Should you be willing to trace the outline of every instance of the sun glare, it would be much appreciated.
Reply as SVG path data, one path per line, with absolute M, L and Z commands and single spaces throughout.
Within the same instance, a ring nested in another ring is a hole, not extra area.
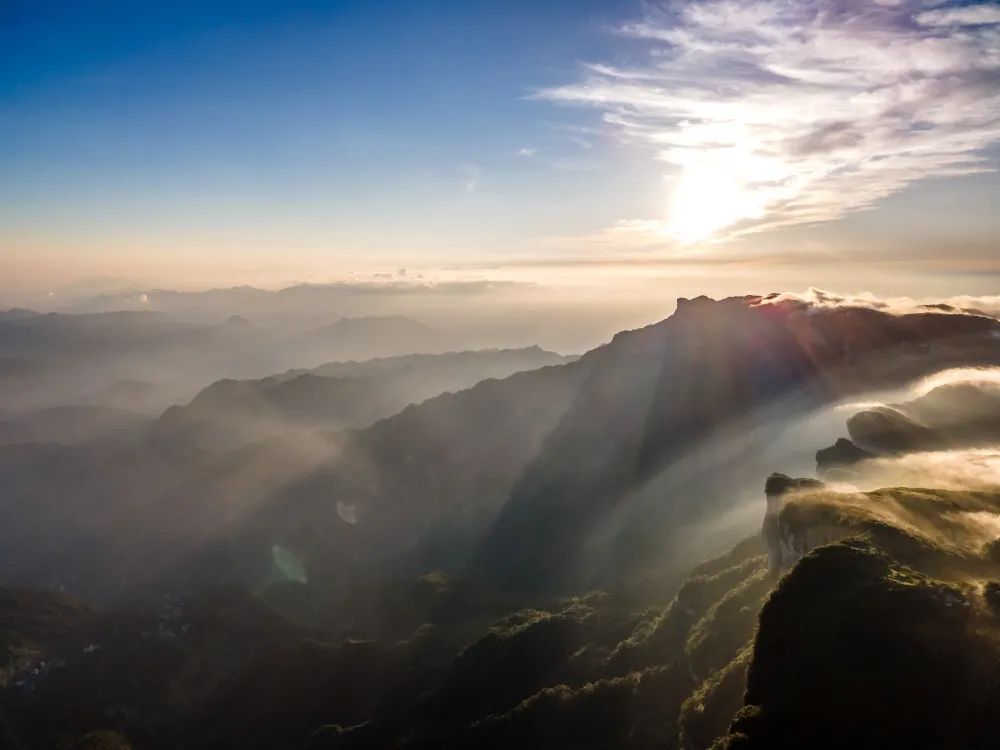
M 685 244 L 693 244 L 711 239 L 721 230 L 741 220 L 760 216 L 761 210 L 752 192 L 730 172 L 716 167 L 698 166 L 686 168 L 676 180 L 670 199 L 667 232 L 677 240 Z

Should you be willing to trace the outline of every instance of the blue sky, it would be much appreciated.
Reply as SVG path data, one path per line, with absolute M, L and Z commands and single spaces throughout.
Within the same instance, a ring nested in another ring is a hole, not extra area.
M 998 116 L 997 69 L 968 61 L 999 53 L 991 3 L 961 3 L 930 10 L 923 0 L 849 1 L 843 19 L 815 13 L 818 3 L 780 0 L 766 19 L 751 0 L 667 4 L 578 0 L 466 2 L 8 2 L 0 10 L 0 249 L 9 264 L 6 286 L 44 287 L 94 275 L 199 283 L 335 278 L 395 266 L 449 267 L 610 259 L 635 260 L 798 254 L 933 257 L 927 237 L 947 239 L 951 253 L 988 265 L 999 224 L 988 207 L 997 196 L 995 126 L 983 120 Z M 906 64 L 848 88 L 829 74 L 846 68 L 856 80 L 885 65 L 873 56 L 886 47 Z M 824 59 L 790 44 L 804 33 L 827 51 Z M 852 102 L 828 121 L 808 114 L 846 100 Z M 770 29 L 768 57 L 750 45 L 759 29 Z M 784 80 L 774 84 L 775 59 L 789 60 Z M 967 118 L 951 117 L 970 101 L 980 102 Z M 920 116 L 936 100 L 949 112 Z M 929 216 L 926 206 L 948 206 L 947 215 Z M 912 90 L 913 77 L 926 81 L 926 90 Z M 861 39 L 840 32 L 860 28 Z
M 0 81 L 0 139 L 4 164 L 3 194 L 7 218 L 42 212 L 51 220 L 81 221 L 80 214 L 114 216 L 115 205 L 136 220 L 206 222 L 191 198 L 200 196 L 205 213 L 238 213 L 254 206 L 300 218 L 310 208 L 382 217 L 381 201 L 420 201 L 469 183 L 473 174 L 482 182 L 531 167 L 515 157 L 521 148 L 543 148 L 552 155 L 575 156 L 580 147 L 552 121 L 573 121 L 523 97 L 534 88 L 572 76 L 576 61 L 612 38 L 605 26 L 614 18 L 587 12 L 587 2 L 534 3 L 402 2 L 316 3 L 71 3 L 47 9 L 35 2 L 7 12 L 0 41 L 3 77 Z

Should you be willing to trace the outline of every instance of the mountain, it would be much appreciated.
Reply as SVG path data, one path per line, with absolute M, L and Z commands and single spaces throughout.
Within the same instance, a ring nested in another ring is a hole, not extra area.
M 32 313 L 28 311 L 11 311 L 0 317 L 0 408 L 21 409 L 88 403 L 121 380 L 146 383 L 158 391 L 154 404 L 163 405 L 187 400 L 206 383 L 226 377 L 245 378 L 261 377 L 293 367 L 312 367 L 326 361 L 358 359 L 448 350 L 447 338 L 414 320 L 397 316 L 342 319 L 319 327 L 256 324 L 238 316 L 221 317 L 211 322 L 189 322 L 151 309 L 87 314 Z M 119 388 L 114 406 L 144 411 L 149 398 L 144 393 L 123 401 L 124 391 Z
M 652 316 L 650 310 L 667 309 L 671 299 L 663 299 L 663 307 L 647 298 L 621 299 L 614 304 L 579 305 L 582 300 L 569 294 L 526 281 L 474 278 L 432 279 L 419 273 L 396 272 L 329 283 L 300 283 L 273 290 L 247 286 L 190 291 L 181 291 L 131 284 L 126 287 L 116 283 L 105 286 L 106 293 L 95 296 L 96 289 L 60 291 L 40 304 L 61 313 L 92 313 L 118 311 L 157 311 L 189 323 L 214 324 L 236 314 L 258 325 L 287 330 L 308 330 L 326 327 L 343 318 L 414 316 L 439 332 L 446 332 L 447 343 L 435 351 L 492 347 L 511 348 L 535 343 L 552 350 L 573 352 L 586 350 L 607 339 L 615 332 Z
M 875 465 L 890 466 L 892 457 L 915 452 L 930 452 L 961 449 L 989 448 L 1000 443 L 1000 382 L 984 378 L 984 372 L 974 371 L 963 380 L 934 387 L 910 401 L 876 406 L 856 412 L 847 421 L 846 426 L 850 439 L 839 437 L 835 444 L 816 453 L 818 471 L 848 480 L 859 468 L 870 473 Z
M 322 465 L 339 444 L 333 435 L 291 434 L 232 451 L 201 451 L 183 442 L 163 443 L 149 437 L 91 441 L 75 445 L 36 443 L 0 446 L 0 561 L 3 585 L 61 590 L 100 604 L 137 596 L 147 587 L 155 585 L 159 591 L 184 588 L 194 566 L 200 583 L 217 583 L 221 574 L 232 575 L 231 565 L 222 572 L 204 551 L 221 547 L 221 559 L 229 561 L 227 535 L 236 521 L 283 490 L 284 486 Z
M 972 381 L 942 385 L 909 402 L 858 412 L 847 421 L 848 432 L 855 443 L 872 450 L 886 453 L 933 449 L 971 447 L 980 444 L 994 444 L 1000 440 L 1000 383 Z
M 781 512 L 777 543 L 784 549 L 783 568 L 788 571 L 763 607 L 748 667 L 744 705 L 735 716 L 730 731 L 714 748 L 885 747 L 991 747 L 1000 739 L 1000 722 L 996 721 L 1000 687 L 997 661 L 998 609 L 990 597 L 1000 573 L 1000 560 L 992 552 L 1000 509 L 1000 493 L 897 488 L 865 493 L 812 492 L 796 496 Z
M 82 604 L 61 593 L 0 591 L 0 627 L 11 665 L 0 691 L 2 739 L 14 747 L 111 746 L 152 748 L 593 748 L 602 750 L 845 747 L 987 748 L 999 739 L 1000 465 L 987 462 L 998 446 L 985 440 L 979 400 L 959 383 L 894 404 L 928 427 L 975 439 L 973 447 L 929 451 L 898 448 L 852 463 L 851 485 L 778 475 L 770 447 L 790 420 L 860 392 L 894 388 L 944 368 L 997 363 L 997 321 L 945 311 L 903 315 L 754 298 L 685 303 L 671 320 L 621 336 L 574 362 L 523 372 L 430 399 L 363 429 L 336 433 L 292 432 L 235 450 L 206 451 L 180 441 L 76 446 L 31 445 L 0 448 L 3 494 L 5 576 L 96 595 L 103 583 L 102 604 Z M 698 529 L 718 522 L 746 492 L 758 531 L 711 557 Z M 888 466 L 913 472 L 920 484 L 882 484 Z M 677 550 L 700 544 L 700 560 L 691 566 Z M 962 474 L 975 460 L 984 461 L 976 478 Z M 503 540 L 513 545 L 505 561 L 496 551 Z
M 151 421 L 147 417 L 129 410 L 103 406 L 80 405 L 37 409 L 5 419 L 0 418 L 0 446 L 21 443 L 39 442 L 76 443 L 105 438 L 125 438 L 137 436 Z
M 50 419 L 52 429 L 31 435 L 51 442 L 0 446 L 0 477 L 5 491 L 0 499 L 3 582 L 61 588 L 100 601 L 114 600 L 153 584 L 171 589 L 193 578 L 201 583 L 245 579 L 238 546 L 230 538 L 246 517 L 322 466 L 344 446 L 345 437 L 331 433 L 350 419 L 371 420 L 444 389 L 566 358 L 531 347 L 527 349 L 424 355 L 322 365 L 317 371 L 341 374 L 332 377 L 294 372 L 257 382 L 224 381 L 209 388 L 188 407 L 168 410 L 157 423 L 140 418 L 129 432 L 103 433 L 101 441 L 77 442 L 69 430 Z M 474 451 L 476 424 L 461 422 L 449 439 Z M 39 414 L 91 414 L 95 407 L 60 407 Z M 12 428 L 11 441 L 30 436 Z M 526 450 L 531 448 L 527 431 L 519 435 Z M 511 433 L 500 433 L 494 439 L 515 440 Z M 535 396 L 542 400 L 548 392 L 540 388 Z M 534 416 L 546 407 L 538 402 Z M 269 542 L 267 563 L 272 564 Z
M 419 322 L 402 316 L 369 316 L 358 318 L 343 318 L 332 324 L 310 329 L 310 335 L 322 340 L 329 339 L 334 341 L 336 345 L 350 351 L 372 346 L 373 342 L 391 349 L 398 349 L 401 341 L 409 340 L 411 346 L 419 342 L 427 342 L 433 340 L 435 334 L 433 330 Z
M 333 460 L 250 517 L 237 548 L 262 571 L 268 564 L 269 544 L 276 540 L 300 557 L 314 580 L 328 582 L 387 569 L 416 571 L 442 567 L 517 590 L 570 591 L 627 581 L 660 583 L 682 562 L 676 550 L 690 527 L 734 506 L 733 488 L 767 472 L 767 448 L 784 423 L 854 392 L 889 387 L 945 367 L 998 362 L 997 320 L 979 316 L 932 313 L 900 315 L 860 308 L 820 308 L 786 299 L 751 298 L 681 301 L 674 317 L 644 329 L 624 333 L 571 364 L 516 376 L 429 401 L 353 435 Z M 350 508 L 349 521 L 336 511 Z
M 963 546 L 972 536 L 942 547 L 939 524 L 958 507 L 976 517 L 1000 512 L 1000 494 L 892 489 L 850 496 L 799 484 L 780 512 L 780 538 L 791 541 L 796 554 L 769 571 L 764 539 L 750 537 L 725 554 L 695 567 L 669 600 L 649 607 L 609 591 L 526 603 L 491 596 L 481 588 L 438 574 L 370 594 L 385 618 L 377 639 L 339 641 L 328 632 L 287 621 L 235 589 L 212 589 L 130 617 L 75 605 L 58 616 L 58 631 L 35 616 L 42 595 L 3 594 L 21 643 L 31 642 L 34 655 L 15 668 L 3 693 L 10 735 L 33 747 L 60 732 L 81 737 L 96 731 L 115 732 L 141 747 L 478 748 L 716 748 L 887 747 L 904 740 L 912 747 L 990 747 L 997 737 L 996 611 L 988 579 L 997 574 L 996 557 Z M 903 526 L 903 507 L 926 524 L 915 532 Z M 868 507 L 886 509 L 882 520 L 872 520 Z M 826 521 L 831 508 L 842 509 L 835 525 Z
M 104 599 L 159 582 L 162 587 L 224 581 L 262 591 L 280 576 L 274 550 L 295 561 L 311 584 L 283 603 L 296 616 L 324 617 L 369 581 L 441 569 L 515 591 L 570 592 L 605 586 L 668 588 L 691 562 L 698 528 L 741 502 L 731 491 L 770 471 L 768 447 L 784 423 L 850 393 L 891 386 L 938 369 L 995 362 L 1000 356 L 995 320 L 980 316 L 929 312 L 903 316 L 860 308 L 822 308 L 781 298 L 682 301 L 673 318 L 626 334 L 574 361 L 481 382 L 469 389 L 437 396 L 360 430 L 325 436 L 309 429 L 237 447 L 221 443 L 208 451 L 188 430 L 170 430 L 170 416 L 142 439 L 66 447 L 43 445 L 0 448 L 3 581 L 20 585 L 64 586 L 71 592 Z M 235 386 L 236 393 L 284 394 L 266 405 L 297 412 L 311 428 L 326 419 L 315 386 L 327 387 L 324 375 L 292 376 Z M 466 366 L 474 355 L 371 364 L 368 368 L 397 368 L 381 383 L 412 383 L 406 367 Z M 335 380 L 333 404 L 363 404 L 354 386 Z M 485 355 L 488 361 L 521 364 L 524 353 Z
M 130 289 L 107 292 L 99 295 L 76 295 L 62 301 L 56 311 L 66 313 L 98 313 L 127 310 L 160 312 L 188 322 L 211 323 L 235 314 L 271 325 L 291 326 L 302 329 L 320 327 L 342 318 L 399 316 L 400 310 L 425 309 L 436 306 L 441 310 L 463 310 L 467 315 L 474 305 L 483 303 L 489 293 L 523 286 L 513 282 L 468 280 L 464 281 L 428 281 L 416 276 L 397 275 L 393 278 L 325 283 L 299 283 L 273 290 L 249 286 L 226 287 L 195 291 L 185 291 L 135 286 Z M 449 304 L 449 300 L 461 300 L 459 305 Z
M 93 392 L 78 397 L 77 402 L 84 405 L 104 406 L 112 408 L 129 409 L 148 415 L 158 415 L 169 406 L 168 396 L 162 392 L 162 389 L 151 383 L 134 380 L 118 380 Z
M 697 510 L 713 512 L 726 506 L 712 496 L 714 483 L 723 496 L 748 479 L 740 467 L 750 465 L 781 423 L 852 393 L 881 388 L 926 374 L 955 359 L 976 364 L 997 362 L 996 323 L 992 318 L 925 314 L 895 315 L 851 307 L 823 309 L 797 303 L 754 298 L 679 301 L 677 313 L 662 324 L 618 336 L 608 347 L 593 354 L 593 368 L 566 416 L 546 442 L 544 450 L 519 481 L 479 553 L 478 564 L 486 574 L 537 584 L 574 576 L 597 557 L 601 564 L 633 577 L 638 571 L 629 557 L 647 546 L 670 545 L 671 530 L 691 518 L 690 486 L 698 487 Z M 621 545 L 602 555 L 600 547 L 583 547 L 596 524 L 614 516 L 623 527 Z M 645 503 L 633 521 L 621 506 L 644 494 L 659 508 L 659 519 Z
M 159 428 L 160 433 L 183 433 L 204 446 L 215 448 L 247 444 L 290 429 L 332 429 L 365 427 L 404 408 L 445 392 L 463 390 L 483 380 L 506 377 L 516 372 L 572 361 L 572 358 L 531 347 L 517 350 L 492 350 L 410 355 L 361 361 L 331 362 L 307 371 L 293 371 L 259 380 L 222 380 L 204 389 L 186 406 L 172 408 L 161 417 Z

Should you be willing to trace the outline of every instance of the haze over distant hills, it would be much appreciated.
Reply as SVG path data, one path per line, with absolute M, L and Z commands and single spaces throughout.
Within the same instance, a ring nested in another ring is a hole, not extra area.
M 983 597 L 970 577 L 994 576 L 995 471 L 989 453 L 996 444 L 994 367 L 1000 366 L 1000 322 L 986 315 L 939 308 L 896 311 L 851 302 L 774 295 L 679 301 L 676 314 L 575 358 L 533 348 L 408 355 L 277 369 L 267 377 L 208 383 L 189 403 L 91 437 L 69 434 L 70 416 L 117 413 L 108 405 L 26 412 L 42 435 L 65 418 L 65 441 L 0 445 L 0 583 L 21 588 L 1 591 L 3 731 L 22 745 L 98 740 L 140 747 L 605 747 L 765 748 L 788 726 L 787 748 L 867 740 L 800 699 L 796 680 L 826 683 L 835 711 L 864 714 L 866 704 L 842 689 L 848 667 L 872 678 L 873 701 L 889 706 L 886 722 L 899 736 L 939 731 L 965 700 L 986 718 L 993 699 L 962 686 L 954 698 L 927 687 L 888 699 L 903 678 L 862 648 L 866 627 L 910 644 L 897 651 L 931 663 L 934 639 L 905 632 L 914 612 L 926 613 L 956 658 L 940 668 L 964 686 L 993 682 L 976 664 L 986 652 L 947 608 Z M 129 333 L 163 330 L 172 352 L 201 357 L 220 329 L 145 312 L 119 315 L 54 316 L 9 338 L 23 354 L 71 358 L 80 333 L 92 347 L 131 353 Z M 785 433 L 824 441 L 849 433 L 819 459 L 829 485 L 773 475 L 791 460 Z M 796 609 L 832 614 L 834 599 L 860 626 L 837 663 L 834 631 Z M 380 344 L 355 330 L 424 332 L 406 321 L 363 321 L 336 328 L 343 349 Z M 150 397 L 148 389 L 109 367 L 110 387 L 79 390 L 93 401 Z M 261 365 L 296 347 L 255 355 L 277 339 L 247 337 L 247 360 Z M 885 392 L 908 395 L 845 413 L 834 406 Z M 910 720 L 904 702 L 946 709 L 939 722 Z M 947 484 L 904 492 L 878 483 L 901 477 Z M 819 414 L 840 414 L 831 432 L 795 431 Z M 972 717 L 963 737 L 992 737 L 992 720 Z M 812 666 L 790 682 L 776 678 L 794 659 Z M 875 623 L 864 612 L 896 604 L 893 617 Z M 996 626 L 986 608 L 974 624 L 982 633 Z M 921 390 L 922 377 L 953 377 Z M 234 319 L 221 332 L 254 327 Z M 828 603 L 818 580 L 833 581 Z M 787 640 L 804 628 L 812 640 Z
M 41 520 L 72 498 L 82 519 L 102 505 L 129 514 L 129 528 L 149 531 L 118 540 L 114 527 L 96 526 L 84 535 L 107 554 L 117 543 L 129 548 L 128 575 L 107 577 L 99 555 L 72 569 L 75 577 L 123 594 L 133 577 L 149 583 L 222 534 L 239 570 L 210 567 L 212 577 L 251 576 L 255 588 L 272 575 L 272 546 L 279 545 L 301 560 L 311 579 L 335 581 L 381 574 L 387 567 L 415 571 L 443 567 L 509 583 L 559 589 L 657 577 L 657 567 L 671 564 L 671 533 L 734 507 L 730 488 L 765 471 L 766 445 L 780 425 L 848 394 L 892 385 L 945 366 L 993 363 L 997 322 L 989 317 L 927 312 L 899 315 L 861 308 L 826 308 L 783 298 L 687 301 L 665 322 L 624 334 L 575 362 L 480 383 L 467 391 L 439 396 L 361 431 L 325 436 L 309 431 L 364 424 L 441 389 L 470 385 L 489 367 L 499 374 L 560 360 L 538 350 L 390 360 L 366 365 L 370 373 L 360 380 L 293 374 L 254 383 L 217 383 L 183 409 L 171 409 L 144 438 L 81 445 L 79 449 L 48 447 L 6 449 L 3 464 L 13 508 L 35 508 Z M 46 549 L 65 544 L 47 536 L 44 523 L 28 534 L 23 522 L 6 555 L 10 575 L 66 585 Z M 160 315 L 126 319 L 125 329 L 164 326 L 173 333 L 178 327 Z M 31 560 L 46 560 L 43 571 L 17 562 L 21 544 Z M 248 443 L 241 431 L 255 421 L 263 442 Z M 85 318 L 76 325 L 117 324 L 117 318 Z M 355 365 L 330 365 L 317 372 L 345 372 Z M 289 426 L 306 429 L 298 435 L 281 438 Z M 259 427 L 276 419 L 282 429 Z M 184 530 L 198 518 L 197 534 Z M 168 521 L 155 508 L 171 509 Z M 245 473 L 259 478 L 246 487 Z
M 71 314 L 128 311 L 161 312 L 186 323 L 217 324 L 236 314 L 256 324 L 288 330 L 306 330 L 326 326 L 342 318 L 406 317 L 421 321 L 447 338 L 451 349 L 516 348 L 533 345 L 565 353 L 578 353 L 603 343 L 620 330 L 634 327 L 671 313 L 675 295 L 684 289 L 682 284 L 667 286 L 651 281 L 639 295 L 634 289 L 598 294 L 576 283 L 574 274 L 556 276 L 549 283 L 493 277 L 489 268 L 447 269 L 426 275 L 415 272 L 376 273 L 327 283 L 297 283 L 278 288 L 244 286 L 176 291 L 145 284 L 104 281 L 91 288 L 57 291 L 53 295 L 29 299 L 21 305 L 41 311 Z
M 502 378 L 517 372 L 572 361 L 576 357 L 565 357 L 533 347 L 515 350 L 489 350 L 428 354 L 405 355 L 361 361 L 331 362 L 306 371 L 295 370 L 258 380 L 221 380 L 202 390 L 188 405 L 171 407 L 159 420 L 158 432 L 175 440 L 178 432 L 212 449 L 251 443 L 271 435 L 294 429 L 335 429 L 367 426 L 380 418 L 389 417 L 407 406 L 448 391 L 462 390 L 486 379 Z
M 160 408 L 189 398 L 207 383 L 223 377 L 262 377 L 293 367 L 311 367 L 336 359 L 359 359 L 422 352 L 437 352 L 455 348 L 447 336 L 414 320 L 401 317 L 343 318 L 315 328 L 292 328 L 253 323 L 235 314 L 215 323 L 190 322 L 155 311 L 126 311 L 82 314 L 36 313 L 17 309 L 0 315 L 0 407 L 8 409 L 57 405 L 93 399 L 122 380 L 140 382 L 161 392 L 158 399 L 147 393 L 135 397 L 140 406 L 158 402 Z M 116 407 L 129 407 L 132 401 L 119 392 Z
M 998 750 L 1000 738 L 1000 1 L 984 0 L 546 0 L 266 2 L 0 1 L 0 750 Z
M 566 590 L 624 580 L 639 580 L 670 560 L 671 536 L 687 525 L 733 507 L 732 488 L 765 471 L 766 447 L 783 424 L 851 393 L 891 386 L 950 364 L 996 364 L 996 320 L 987 317 L 920 313 L 900 316 L 857 308 L 825 309 L 794 301 L 738 298 L 684 302 L 674 316 L 659 324 L 617 336 L 614 341 L 559 369 L 530 373 L 424 404 L 361 433 L 325 467 L 263 513 L 259 532 L 299 553 L 316 576 L 368 561 L 377 565 L 388 563 L 394 549 L 429 566 L 441 565 L 451 552 L 438 538 L 469 544 L 471 572 L 507 585 Z M 329 511 L 338 503 L 349 505 L 360 521 L 347 525 Z M 528 446 L 504 433 L 511 428 L 533 436 Z M 542 392 L 546 409 L 525 408 Z M 510 423 L 507 412 L 527 422 Z M 469 519 L 456 528 L 454 518 Z

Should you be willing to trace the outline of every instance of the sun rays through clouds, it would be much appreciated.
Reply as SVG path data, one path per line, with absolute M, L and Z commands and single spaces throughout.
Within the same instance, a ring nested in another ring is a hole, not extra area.
M 1000 9 L 993 3 L 953 5 L 911 0 L 845 0 L 838 2 L 811 0 L 709 0 L 651 5 L 643 19 L 623 26 L 621 33 L 651 46 L 642 63 L 632 67 L 590 63 L 579 81 L 538 92 L 537 96 L 557 102 L 596 107 L 621 142 L 652 152 L 670 179 L 670 197 L 659 218 L 634 224 L 643 227 L 659 222 L 655 235 L 686 245 L 799 224 L 828 221 L 867 207 L 926 177 L 965 175 L 992 169 L 983 151 L 1000 138 Z

